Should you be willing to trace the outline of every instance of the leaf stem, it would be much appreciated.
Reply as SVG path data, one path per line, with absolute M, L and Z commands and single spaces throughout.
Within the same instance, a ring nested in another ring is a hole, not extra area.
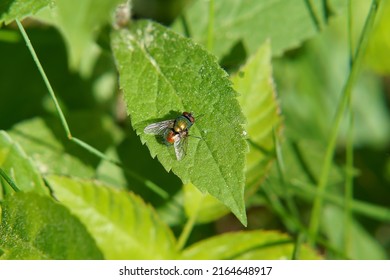
M 354 179 L 353 170 L 353 163 L 354 159 L 353 146 L 354 136 L 353 138 L 354 116 L 352 110 L 351 105 L 349 105 L 349 109 L 350 119 L 347 139 L 346 160 L 346 180 L 345 184 L 344 205 L 345 209 L 344 210 L 344 249 L 346 256 L 350 250 L 351 246 L 351 233 L 352 211 L 353 189 L 353 177 Z
M 16 22 L 30 52 L 32 56 L 34 61 L 38 68 L 54 103 L 63 127 L 65 131 L 67 138 L 71 141 L 75 143 L 91 153 L 102 159 L 112 163 L 120 167 L 128 174 L 145 185 L 147 187 L 163 198 L 165 199 L 169 197 L 168 193 L 160 187 L 151 181 L 144 178 L 134 172 L 123 167 L 123 165 L 118 161 L 110 158 L 90 145 L 81 140 L 77 138 L 72 136 L 69 126 L 58 102 L 56 96 L 52 87 L 39 60 L 28 36 L 23 26 L 20 21 L 16 18 Z
M 1 178 L 2 176 L 15 192 L 20 192 L 20 190 L 16 185 L 14 182 L 6 173 L 2 168 L 0 168 L 0 172 Z
M 292 260 L 299 260 L 300 256 L 301 250 L 302 245 L 305 240 L 305 234 L 304 236 L 303 232 L 299 232 L 297 237 L 296 240 L 292 256 Z
M 96 156 L 113 164 L 123 169 L 125 173 L 129 175 L 133 178 L 142 183 L 157 194 L 164 199 L 167 199 L 169 196 L 168 192 L 167 192 L 153 182 L 124 167 L 122 163 L 107 156 L 95 148 L 81 140 L 73 136 L 70 140 Z
M 352 106 L 352 100 L 351 95 L 348 101 L 348 108 L 349 124 L 347 136 L 346 151 L 346 179 L 345 183 L 344 206 L 345 206 L 344 213 L 344 251 L 347 256 L 350 251 L 351 247 L 351 237 L 352 210 L 353 190 L 353 167 L 354 153 L 353 149 L 354 139 L 354 134 L 353 130 L 354 126 L 354 114 Z M 349 27 L 348 29 L 350 45 L 350 58 L 351 64 L 353 63 L 354 51 L 352 39 L 353 39 L 352 32 L 352 2 L 353 1 L 349 0 L 349 6 L 348 15 Z
M 379 221 L 390 222 L 390 208 L 386 207 L 379 206 L 365 202 L 357 200 L 352 200 L 351 210 L 356 213 L 368 217 L 375 219 Z M 296 195 L 308 201 L 312 201 L 315 197 L 316 193 L 315 185 L 309 183 L 303 182 L 297 180 L 293 180 L 288 186 L 293 190 Z M 343 197 L 328 193 L 324 193 L 324 200 L 341 208 L 345 207 L 345 201 Z
M 353 29 L 352 10 L 352 1 L 350 0 L 348 0 L 348 34 L 349 46 L 350 60 L 350 64 L 351 66 L 354 58 L 353 35 Z
M 275 130 L 273 130 L 273 138 L 275 145 L 275 152 L 276 156 L 277 168 L 278 173 L 281 183 L 282 186 L 286 186 L 285 171 L 285 166 L 283 158 L 282 148 L 279 140 L 276 134 Z M 289 210 L 292 214 L 298 221 L 299 217 L 299 212 L 297 207 L 293 199 L 293 196 L 291 191 L 290 188 L 286 187 L 286 191 L 284 196 L 287 201 L 287 205 L 289 209 Z
M 22 35 L 31 54 L 34 61 L 37 66 L 38 69 L 41 74 L 44 81 L 54 103 L 59 116 L 63 127 L 66 133 L 66 136 L 71 140 L 72 136 L 67 122 L 59 104 L 52 88 L 50 83 L 40 62 L 33 47 L 29 38 L 23 26 L 20 21 L 16 18 L 16 22 Z
M 210 52 L 212 52 L 214 43 L 214 6 L 214 0 L 209 0 L 209 12 L 208 25 L 208 29 L 207 46 L 207 50 Z
M 358 43 L 355 57 L 345 86 L 342 92 L 342 98 L 338 105 L 334 124 L 330 133 L 329 141 L 327 147 L 319 181 L 311 215 L 309 228 L 311 243 L 314 245 L 319 229 L 319 222 L 321 218 L 321 213 L 323 202 L 323 195 L 325 192 L 335 149 L 337 138 L 344 112 L 345 112 L 352 89 L 358 75 L 363 57 L 364 52 L 366 48 L 368 37 L 372 29 L 380 0 L 373 0 L 362 32 Z
M 314 23 L 317 30 L 318 31 L 320 31 L 322 27 L 322 25 L 317 12 L 313 3 L 312 0 L 305 0 L 306 4 L 307 7 L 311 17 Z
M 263 187 L 262 191 L 270 204 L 272 209 L 274 209 L 277 214 L 281 217 L 284 223 L 289 230 L 294 233 L 303 233 L 303 237 L 298 236 L 299 240 L 297 239 L 295 243 L 294 251 L 292 253 L 292 258 L 299 258 L 299 255 L 302 243 L 305 241 L 305 237 L 310 234 L 307 229 L 296 217 L 291 214 L 289 210 L 285 209 L 284 205 L 280 200 L 277 194 L 273 193 L 273 190 L 271 190 L 267 187 Z M 341 251 L 331 245 L 325 238 L 317 237 L 316 241 L 323 246 L 326 247 L 329 252 L 333 252 L 335 254 L 340 258 L 347 259 L 347 256 Z M 286 186 L 287 188 L 292 185 L 288 184 Z
M 325 25 L 328 24 L 329 16 L 329 12 L 328 1 L 326 0 L 322 0 L 322 7 L 323 13 L 324 23 Z

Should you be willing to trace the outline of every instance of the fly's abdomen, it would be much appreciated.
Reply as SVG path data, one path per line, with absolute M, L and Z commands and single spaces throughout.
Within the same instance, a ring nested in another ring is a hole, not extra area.
M 173 130 L 169 129 L 165 131 L 163 135 L 163 142 L 167 145 L 173 145 L 175 141 L 176 136 L 177 138 L 177 132 L 176 134 Z

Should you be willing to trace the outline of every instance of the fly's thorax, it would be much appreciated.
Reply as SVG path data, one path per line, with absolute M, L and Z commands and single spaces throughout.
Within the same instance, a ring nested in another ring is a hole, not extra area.
M 187 117 L 187 116 L 183 114 L 183 115 L 178 117 L 175 121 L 174 127 L 173 128 L 175 132 L 179 133 L 183 131 L 187 130 L 192 126 L 194 122 L 194 118 L 190 115 L 190 117 Z

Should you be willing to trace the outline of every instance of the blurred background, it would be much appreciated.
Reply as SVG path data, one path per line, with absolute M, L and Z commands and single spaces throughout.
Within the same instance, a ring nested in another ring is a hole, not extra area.
M 282 150 L 284 165 L 284 180 L 280 175 L 278 165 L 274 162 L 267 176 L 259 182 L 259 189 L 253 196 L 248 211 L 249 229 L 273 229 L 291 232 L 288 201 L 294 198 L 296 213 L 291 213 L 304 224 L 308 222 L 314 196 L 313 188 L 317 183 L 330 132 L 339 100 L 350 71 L 350 49 L 356 48 L 371 2 L 366 0 L 354 0 L 349 19 L 347 1 L 326 1 L 326 18 L 318 24 L 318 31 L 289 47 L 274 53 L 272 63 L 275 84 L 284 122 Z M 171 173 L 166 173 L 156 160 L 151 160 L 148 152 L 131 130 L 118 87 L 118 78 L 110 49 L 109 36 L 110 24 L 101 25 L 96 32 L 94 24 L 89 38 L 72 37 L 72 28 L 55 18 L 45 9 L 24 22 L 29 36 L 70 124 L 73 134 L 100 150 L 120 159 L 132 170 L 141 174 L 150 175 L 168 188 L 171 193 L 179 193 L 182 182 Z M 353 190 L 354 200 L 352 252 L 347 253 L 353 258 L 389 259 L 390 252 L 390 1 L 382 1 L 368 44 L 359 76 L 353 90 L 351 103 L 353 119 Z M 11 24 L 0 28 L 0 128 L 23 140 L 32 129 L 43 139 L 58 138 L 69 154 L 83 159 L 81 170 L 72 158 L 64 159 L 73 162 L 73 169 L 64 171 L 60 155 L 51 168 L 80 177 L 95 177 L 119 186 L 131 185 L 134 191 L 153 204 L 168 223 L 179 232 L 185 218 L 182 210 L 175 209 L 121 171 L 66 143 L 64 134 L 56 118 L 56 112 L 43 81 L 15 24 Z M 321 234 L 331 244 L 322 248 L 329 258 L 341 258 L 329 248 L 341 248 L 343 217 L 342 212 L 350 118 L 345 116 L 337 142 L 337 149 L 329 180 L 328 196 L 321 222 Z M 133 19 L 148 18 L 179 30 L 179 25 L 186 27 L 186 14 L 190 14 L 195 1 L 187 0 L 133 0 Z M 228 215 L 219 220 L 197 225 L 191 237 L 192 242 L 218 233 L 242 228 L 233 216 Z M 244 46 L 236 44 L 228 55 L 217 57 L 228 73 L 235 73 L 251 54 Z M 271 199 L 273 195 L 279 196 L 286 212 L 280 211 Z M 39 155 L 52 160 L 57 158 L 52 155 Z M 135 156 L 140 159 L 136 163 L 128 159 Z

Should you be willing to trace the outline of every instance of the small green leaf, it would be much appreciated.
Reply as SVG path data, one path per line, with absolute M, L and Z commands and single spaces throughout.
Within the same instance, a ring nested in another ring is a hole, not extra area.
M 214 47 L 212 52 L 220 58 L 228 54 L 231 49 L 236 46 L 241 45 L 245 53 L 250 55 L 254 54 L 262 43 L 269 38 L 273 46 L 273 54 L 278 55 L 289 49 L 298 46 L 305 40 L 313 36 L 319 31 L 325 20 L 321 17 L 326 14 L 324 5 L 318 1 L 292 0 L 246 0 L 242 1 L 230 0 L 215 0 L 214 9 L 214 17 L 213 34 Z M 209 22 L 209 5 L 207 1 L 194 1 L 194 3 L 186 12 L 186 17 L 187 29 L 193 39 L 203 45 L 207 45 Z M 183 24 L 178 20 L 175 25 L 176 29 L 184 32 Z
M 162 222 L 152 209 L 147 205 L 138 197 L 128 192 L 119 191 L 112 189 L 91 181 L 84 181 L 56 176 L 49 176 L 47 179 L 53 191 L 55 197 L 70 209 L 72 213 L 78 217 L 85 225 L 96 241 L 106 259 L 170 259 L 175 258 L 175 241 L 172 233 L 168 227 Z
M 22 20 L 24 18 L 35 13 L 46 6 L 50 4 L 51 0 L 0 0 L 0 24 L 4 22 L 6 25 L 16 19 Z
M 18 188 L 22 191 L 31 191 L 42 194 L 50 194 L 44 183 L 39 173 L 36 169 L 30 158 L 27 156 L 18 143 L 13 140 L 5 131 L 0 131 L 0 166 L 14 182 Z M 2 183 L 0 178 L 0 187 Z
M 245 133 L 242 126 L 245 121 L 227 75 L 218 65 L 215 58 L 190 40 L 182 37 L 162 26 L 148 21 L 140 21 L 133 24 L 131 30 L 121 30 L 113 34 L 112 45 L 120 74 L 120 83 L 125 95 L 128 111 L 131 117 L 133 127 L 141 137 L 142 142 L 146 142 L 153 157 L 157 155 L 159 160 L 166 169 L 171 170 L 181 178 L 184 183 L 191 182 L 203 192 L 208 192 L 229 207 L 242 223 L 246 224 L 245 206 L 243 198 L 245 178 L 244 174 L 245 154 L 247 150 L 247 145 L 244 137 Z M 142 132 L 147 125 L 161 120 L 172 119 L 180 115 L 184 110 L 195 114 L 196 121 L 190 130 L 190 134 L 202 138 L 189 137 L 189 142 L 187 154 L 182 161 L 177 161 L 173 152 L 173 147 L 164 146 L 152 135 L 147 135 Z
M 293 240 L 285 234 L 272 231 L 253 231 L 229 233 L 213 237 L 194 244 L 183 251 L 182 256 L 183 259 L 216 259 L 221 260 L 244 259 L 248 260 L 261 259 L 291 259 L 293 254 L 294 244 Z M 321 257 L 313 250 L 305 246 L 302 246 L 300 254 L 300 259 L 321 259 Z
M 30 193 L 15 193 L 17 194 L 7 196 L 2 205 L 2 216 L 0 228 L 0 248 L 3 253 L 0 259 L 102 259 L 102 255 L 96 246 L 95 242 L 90 236 L 83 225 L 64 207 L 55 202 L 50 197 L 42 197 L 36 194 Z

